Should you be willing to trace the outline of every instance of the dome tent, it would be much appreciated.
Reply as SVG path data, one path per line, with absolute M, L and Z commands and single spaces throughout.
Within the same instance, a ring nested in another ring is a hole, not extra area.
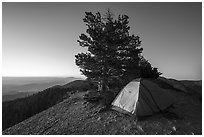
M 164 89 L 160 88 L 157 84 L 148 79 L 135 79 L 127 84 L 120 92 L 112 103 L 112 109 L 122 112 L 126 113 L 130 113 L 137 116 L 146 116 L 154 114 L 154 113 L 162 111 L 173 104 L 175 102 L 175 98 L 171 95 Z

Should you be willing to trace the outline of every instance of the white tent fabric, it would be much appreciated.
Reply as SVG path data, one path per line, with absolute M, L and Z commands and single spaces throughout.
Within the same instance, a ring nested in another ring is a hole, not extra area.
M 126 85 L 117 98 L 112 104 L 113 105 L 121 108 L 133 114 L 136 108 L 136 104 L 138 99 L 139 93 L 139 88 L 140 82 L 134 81 L 131 82 L 127 85 Z
M 153 113 L 161 111 L 165 109 L 171 105 L 175 102 L 175 99 L 167 92 L 156 84 L 150 80 L 146 79 L 135 79 L 126 85 L 121 91 L 112 103 L 113 109 L 126 113 L 127 112 L 132 114 L 136 114 L 137 116 L 141 116 L 152 115 Z

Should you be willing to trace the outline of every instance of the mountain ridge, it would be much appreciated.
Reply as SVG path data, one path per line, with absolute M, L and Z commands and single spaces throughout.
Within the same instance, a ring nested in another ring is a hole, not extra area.
M 58 84 L 61 85 L 71 82 L 75 80 L 81 80 L 83 79 L 72 77 L 33 77 L 19 77 L 3 77 L 2 86 L 2 96 L 3 94 L 2 100 L 5 101 L 13 100 L 13 99 L 25 97 L 28 95 L 29 95 L 33 94 L 28 92 L 38 92 Z
M 79 89 L 81 88 L 83 91 L 88 85 L 88 83 L 84 82 L 78 83 L 83 80 L 76 80 L 78 81 L 73 81 L 66 84 L 66 88 L 63 87 L 63 85 L 56 85 L 52 87 L 46 89 L 42 91 L 35 94 L 30 95 L 30 96 L 13 100 L 4 102 L 2 104 L 2 121 L 3 125 L 2 128 L 3 130 L 28 118 L 52 106 L 60 102 L 65 98 L 69 96 L 75 92 Z M 85 85 L 79 85 L 83 83 Z M 77 87 L 76 87 L 72 85 L 77 85 Z
M 77 90 L 60 102 L 41 112 L 3 131 L 3 134 L 156 134 L 156 132 L 160 134 L 171 134 L 175 132 L 177 134 L 199 134 L 202 132 L 201 128 L 202 122 L 199 121 L 202 117 L 202 113 L 192 114 L 191 115 L 184 111 L 190 111 L 186 109 L 190 106 L 196 112 L 200 112 L 200 103 L 198 100 L 191 98 L 191 95 L 189 95 L 189 89 L 184 89 L 177 86 L 173 86 L 173 82 L 178 84 L 178 81 L 170 81 L 161 78 L 160 80 L 169 84 L 175 89 L 170 89 L 172 93 L 174 93 L 180 101 L 177 105 L 178 108 L 181 109 L 181 114 L 184 120 L 178 120 L 178 122 L 174 122 L 174 120 L 167 119 L 159 114 L 151 117 L 144 122 L 137 122 L 129 117 L 114 111 L 109 111 L 102 113 L 98 113 L 100 106 L 95 106 L 92 104 L 86 102 L 83 98 L 84 94 L 86 94 L 86 86 L 84 87 L 82 85 L 82 89 L 84 88 L 84 93 Z M 148 121 L 152 127 L 157 126 L 160 130 L 153 129 L 152 131 L 147 131 L 148 127 L 151 128 L 147 125 Z M 67 84 L 60 86 L 60 88 L 67 88 Z M 159 121 L 162 126 L 155 125 Z M 121 125 L 119 126 L 113 127 L 112 123 L 116 123 L 113 125 Z M 190 122 L 190 125 L 186 125 L 186 122 Z M 75 83 L 72 85 L 76 86 L 79 85 Z M 191 122 L 194 118 L 197 120 Z M 185 126 L 181 128 L 180 124 Z M 173 130 L 175 125 L 176 131 Z M 118 122 L 121 121 L 124 125 Z M 176 91 L 175 88 L 179 88 Z M 193 104 L 189 104 L 190 101 Z M 82 83 L 84 81 L 79 81 Z M 186 102 L 188 98 L 188 103 Z M 58 88 L 59 86 L 55 86 Z M 159 119 L 156 117 L 160 117 Z M 155 121 L 155 117 L 157 121 Z M 200 118 L 198 120 L 196 118 Z M 133 120 L 133 122 L 130 121 Z M 164 128 L 161 127 L 164 126 Z

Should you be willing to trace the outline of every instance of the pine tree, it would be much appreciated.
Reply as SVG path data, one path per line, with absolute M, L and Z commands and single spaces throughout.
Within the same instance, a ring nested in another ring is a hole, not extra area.
M 83 20 L 86 24 L 87 27 L 86 34 L 80 34 L 78 42 L 81 47 L 86 47 L 88 51 L 85 53 L 80 53 L 75 55 L 76 59 L 76 65 L 80 67 L 80 71 L 90 80 L 98 82 L 98 91 L 103 92 L 109 90 L 109 83 L 114 80 L 121 80 L 126 79 L 130 80 L 134 78 L 140 77 L 141 70 L 140 61 L 142 57 L 141 53 L 142 53 L 143 49 L 141 46 L 140 36 L 130 35 L 129 32 L 130 28 L 128 24 L 129 22 L 129 17 L 126 15 L 119 15 L 117 19 L 113 19 L 113 14 L 108 10 L 106 14 L 102 16 L 99 12 L 95 14 L 91 12 L 85 12 L 85 16 Z
M 143 78 L 158 78 L 162 73 L 158 71 L 158 68 L 151 67 L 153 66 L 149 63 L 150 62 L 143 57 L 141 57 L 140 61 L 139 65 L 140 63 L 140 68 L 139 66 L 140 72 L 140 77 Z

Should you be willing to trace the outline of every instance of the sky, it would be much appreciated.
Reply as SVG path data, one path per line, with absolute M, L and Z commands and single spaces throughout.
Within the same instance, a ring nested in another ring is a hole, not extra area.
M 100 12 L 104 15 L 108 8 L 113 12 L 115 17 L 125 14 L 129 16 L 130 34 L 139 35 L 142 41 L 141 47 L 143 47 L 143 56 L 155 67 L 164 74 L 161 75 L 168 78 L 174 78 L 180 80 L 184 79 L 193 80 L 198 80 L 202 79 L 202 2 L 192 3 L 170 3 L 166 2 L 162 3 L 157 2 L 153 3 L 126 2 L 102 3 L 97 2 L 93 3 L 88 2 L 84 3 L 80 2 L 76 3 L 66 2 L 68 3 L 30 3 L 11 3 L 13 2 L 5 3 L 2 3 L 2 76 L 71 76 L 80 77 L 82 76 L 77 65 L 75 65 L 75 55 L 81 52 L 86 52 L 86 49 L 79 46 L 77 42 L 80 34 L 86 32 L 86 26 L 83 20 L 86 11 L 90 11 L 94 13 Z

